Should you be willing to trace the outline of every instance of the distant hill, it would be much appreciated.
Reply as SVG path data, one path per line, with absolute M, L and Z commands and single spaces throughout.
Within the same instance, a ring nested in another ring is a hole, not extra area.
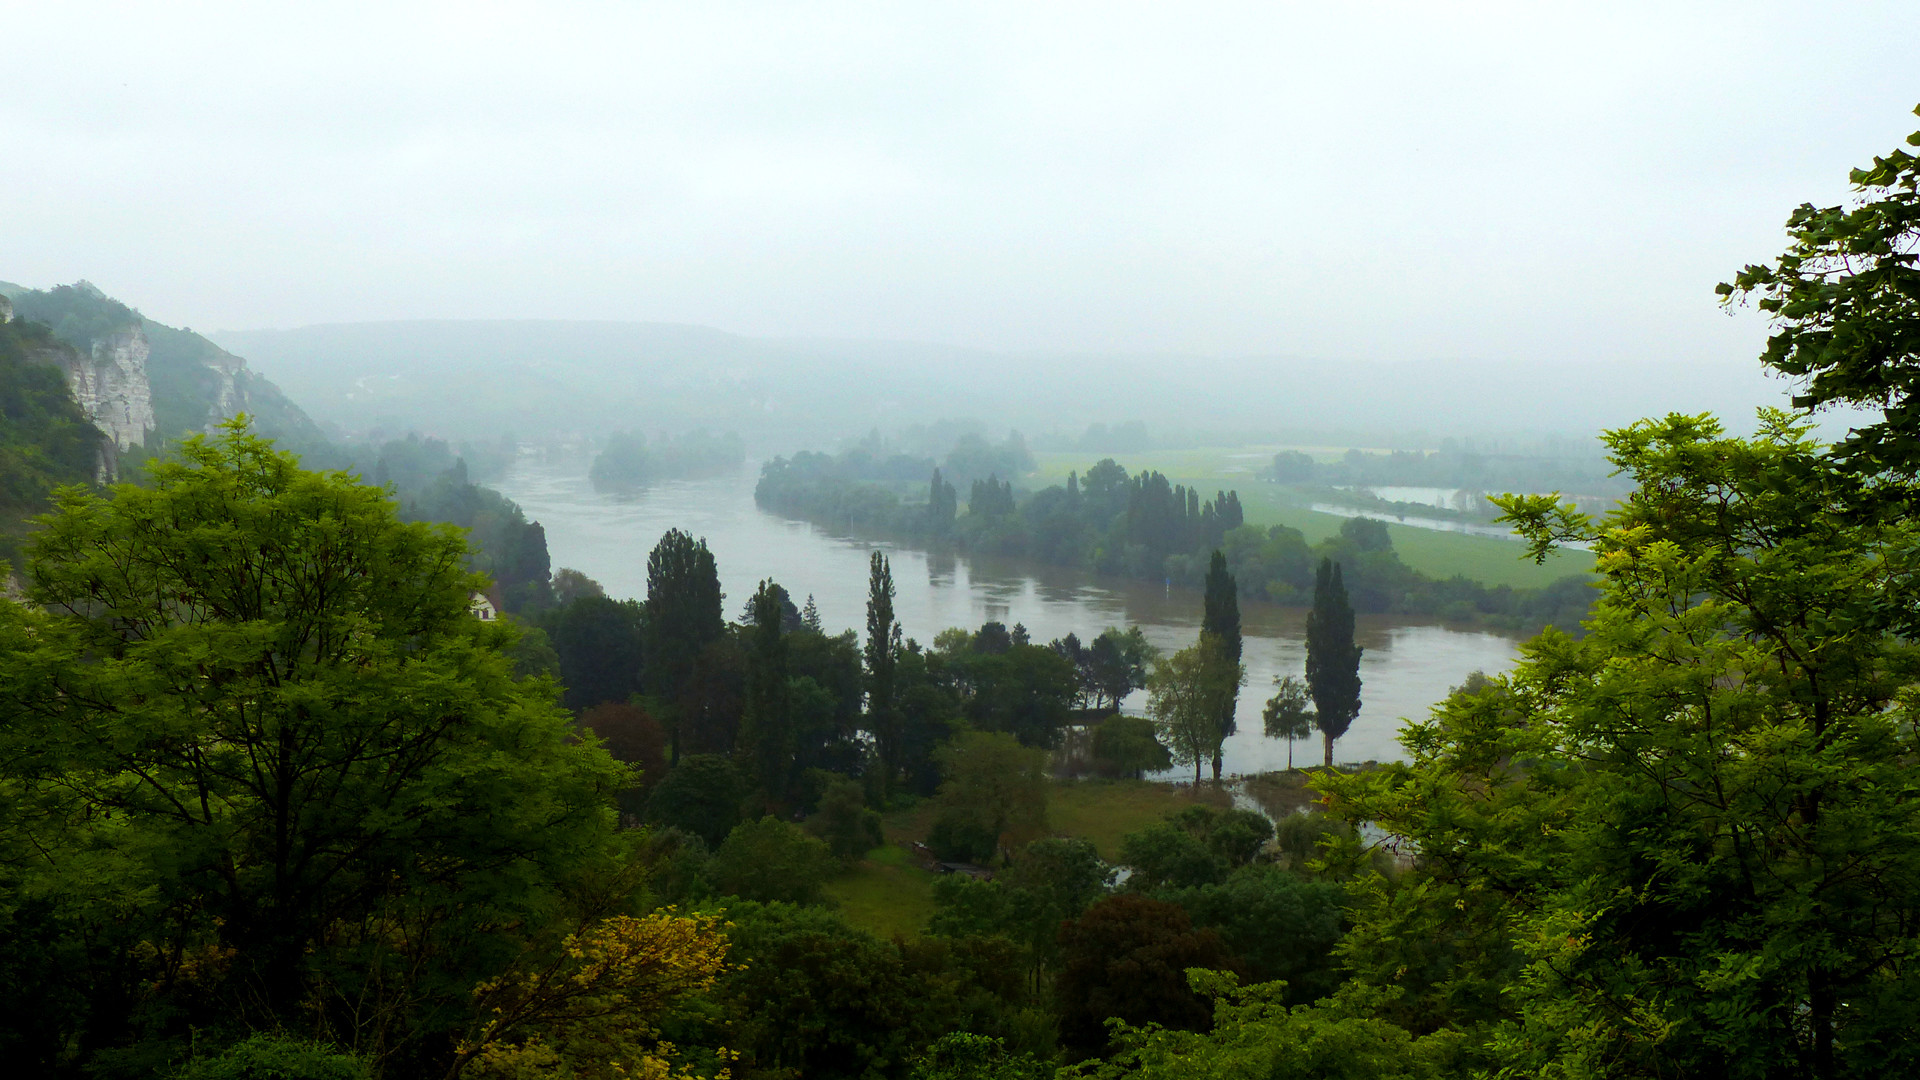
M 1714 411 L 1740 420 L 1761 404 L 1786 404 L 1780 388 L 1750 363 L 1677 366 L 1630 362 L 1583 366 L 1487 362 L 1334 363 L 1295 358 L 1023 356 L 916 343 L 752 338 L 698 326 L 652 323 L 479 320 L 326 324 L 287 330 L 216 332 L 210 336 L 271 375 L 323 422 L 350 432 L 423 430 L 454 440 L 510 433 L 526 439 L 620 431 L 738 430 L 755 453 L 785 453 L 868 431 L 966 417 L 1032 432 L 1079 430 L 1090 422 L 1141 418 L 1159 431 L 1231 431 L 1298 440 L 1333 431 L 1360 437 L 1423 432 L 1437 437 L 1539 434 L 1579 436 L 1667 411 Z

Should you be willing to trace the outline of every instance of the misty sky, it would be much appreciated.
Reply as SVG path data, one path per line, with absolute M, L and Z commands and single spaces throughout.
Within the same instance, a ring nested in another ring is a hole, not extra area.
M 1023 352 L 1172 352 L 1386 359 L 1687 360 L 1754 356 L 1764 327 L 1720 314 L 1710 290 L 1742 264 L 1778 253 L 1791 206 L 1846 197 L 1845 173 L 1920 128 L 1920 3 L 1747 3 L 1720 4 L 790 5 L 5 5 L 0 127 L 0 277 L 40 287 L 85 277 L 162 321 L 210 330 L 401 318 L 535 317 L 687 321 L 747 334 L 910 339 Z

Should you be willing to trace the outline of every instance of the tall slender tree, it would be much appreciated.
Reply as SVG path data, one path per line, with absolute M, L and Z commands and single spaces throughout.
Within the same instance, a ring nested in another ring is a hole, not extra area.
M 1240 615 L 1237 602 L 1237 582 L 1228 569 L 1224 553 L 1216 548 L 1212 554 L 1205 585 L 1202 633 L 1212 635 L 1218 642 L 1223 656 L 1237 666 L 1242 660 L 1243 644 Z M 1211 762 L 1213 779 L 1217 782 L 1221 779 L 1224 740 L 1237 732 L 1236 718 L 1238 689 L 1236 684 L 1219 720 L 1219 727 L 1222 743 L 1215 745 Z
M 650 553 L 648 561 L 648 592 L 643 635 L 645 664 L 642 681 L 644 689 L 658 701 L 667 718 L 672 760 L 678 762 L 683 733 L 683 715 L 678 700 L 691 679 L 702 650 L 724 633 L 723 599 L 714 559 L 706 544 L 677 529 L 669 530 Z
M 1307 622 L 1306 682 L 1315 707 L 1315 723 L 1323 735 L 1326 767 L 1333 766 L 1333 743 L 1347 732 L 1361 707 L 1361 680 L 1357 669 L 1363 649 L 1353 642 L 1354 614 L 1343 583 L 1340 564 L 1323 558 L 1317 570 L 1313 603 Z
M 770 579 L 762 581 L 749 603 L 748 668 L 747 690 L 739 743 L 740 756 L 770 810 L 783 809 L 790 784 L 794 745 L 788 694 L 787 644 L 785 640 L 785 592 Z
M 896 666 L 903 632 L 894 618 L 893 605 L 895 590 L 888 561 L 882 552 L 876 551 L 871 555 L 867 625 L 868 635 L 864 653 L 868 704 L 868 729 L 875 741 L 881 775 L 880 791 L 883 796 L 891 793 L 899 765 L 900 736 L 896 689 Z

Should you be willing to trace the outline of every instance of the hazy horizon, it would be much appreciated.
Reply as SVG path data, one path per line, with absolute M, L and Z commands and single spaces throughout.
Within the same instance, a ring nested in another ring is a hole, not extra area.
M 910 342 L 1023 356 L 1302 357 L 1328 362 L 1517 363 L 1575 371 L 1627 361 L 1687 367 L 1753 361 L 1766 332 L 1755 313 L 1723 314 L 1712 286 L 1783 247 L 1782 222 L 1796 203 L 1844 201 L 1847 169 L 1901 144 L 1920 88 L 1906 56 L 1920 35 L 1920 7 L 1897 4 L 1528 6 L 1000 6 L 938 12 L 879 6 L 352 7 L 283 12 L 240 5 L 112 11 L 47 4 L 9 14 L 14 87 L 0 105 L 0 188 L 15 211 L 0 229 L 0 276 L 38 287 L 84 278 L 171 325 L 249 330 L 382 320 L 510 318 L 686 323 L 764 339 Z

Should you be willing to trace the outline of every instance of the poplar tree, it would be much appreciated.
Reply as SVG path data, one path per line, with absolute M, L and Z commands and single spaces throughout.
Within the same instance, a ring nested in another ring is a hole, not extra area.
M 683 732 L 678 697 L 689 683 L 702 650 L 724 633 L 723 599 L 714 559 L 703 538 L 698 541 L 676 528 L 668 531 L 650 553 L 648 561 L 648 592 L 643 636 L 645 664 L 642 682 L 647 692 L 659 700 L 667 717 L 672 759 L 677 764 Z
M 1228 569 L 1224 553 L 1217 548 L 1212 554 L 1208 573 L 1205 580 L 1204 609 L 1202 632 L 1213 636 L 1218 642 L 1223 656 L 1236 665 L 1242 661 L 1243 644 L 1240 615 L 1237 603 L 1237 583 Z M 1222 740 L 1235 734 L 1238 688 L 1236 684 L 1219 720 L 1219 732 Z M 1222 769 L 1222 744 L 1215 744 L 1212 757 L 1212 775 L 1216 782 L 1220 780 Z
M 1340 564 L 1323 558 L 1317 571 L 1313 602 L 1307 621 L 1306 682 L 1315 707 L 1315 724 L 1323 735 L 1326 767 L 1333 767 L 1333 743 L 1347 732 L 1361 707 L 1361 680 L 1357 669 L 1363 649 L 1353 642 L 1354 614 L 1343 583 Z
M 788 669 L 784 622 L 784 592 L 770 579 L 762 581 L 749 603 L 750 629 L 748 636 L 750 663 L 740 741 L 741 755 L 769 806 L 780 806 L 788 791 L 794 748 L 788 693 Z
M 883 794 L 891 790 L 898 764 L 900 736 L 895 697 L 895 672 L 902 634 L 893 612 L 894 587 L 888 561 L 882 552 L 876 551 L 871 554 L 867 625 L 868 637 L 864 652 L 868 706 L 868 729 L 875 739 L 882 774 L 881 789 Z

